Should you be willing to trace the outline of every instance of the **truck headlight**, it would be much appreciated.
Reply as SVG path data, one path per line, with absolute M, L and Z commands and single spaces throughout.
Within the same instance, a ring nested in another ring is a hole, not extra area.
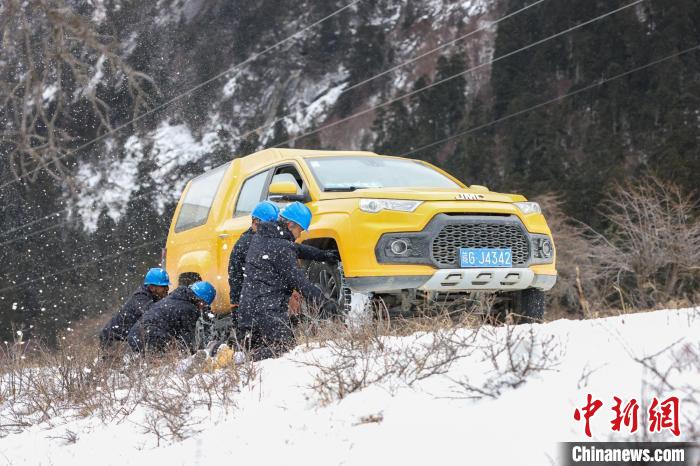
M 360 210 L 370 213 L 376 213 L 385 210 L 389 210 L 405 212 L 413 212 L 423 201 L 403 200 L 379 199 L 361 199 L 359 204 Z
M 536 202 L 517 202 L 513 204 L 523 213 L 527 215 L 532 214 L 540 214 L 541 210 L 540 205 Z

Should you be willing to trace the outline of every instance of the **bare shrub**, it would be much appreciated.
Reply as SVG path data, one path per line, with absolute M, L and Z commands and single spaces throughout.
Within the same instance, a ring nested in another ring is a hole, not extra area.
M 324 344 L 327 352 L 323 357 L 317 357 L 309 361 L 299 361 L 315 370 L 315 378 L 311 387 L 321 404 L 326 404 L 342 399 L 352 393 L 374 384 L 383 383 L 389 390 L 402 386 L 411 387 L 417 382 L 432 376 L 446 373 L 455 361 L 466 356 L 467 352 L 476 338 L 478 331 L 467 331 L 461 334 L 458 327 L 443 328 L 429 333 L 418 333 L 411 337 L 396 338 L 382 335 L 375 325 L 367 325 L 361 330 L 346 328 L 340 331 Z
M 13 406 L 13 413 L 16 420 L 25 423 L 47 422 L 67 409 L 86 408 L 85 402 L 95 388 L 96 349 L 91 352 L 89 346 L 80 351 L 71 346 L 61 346 L 50 351 L 38 345 L 32 361 L 24 360 L 16 361 L 13 366 L 4 368 L 2 376 L 3 388 L 7 384 L 13 387 L 10 400 Z M 36 362 L 42 360 L 42 365 Z
M 213 371 L 207 365 L 192 371 L 181 370 L 183 355 L 175 350 L 156 358 L 118 357 L 102 358 L 96 345 L 79 342 L 53 348 L 39 347 L 30 358 L 21 359 L 9 353 L 10 344 L 4 349 L 0 377 L 0 390 L 3 402 L 0 406 L 0 436 L 21 431 L 33 425 L 42 423 L 49 426 L 72 419 L 93 416 L 105 423 L 119 423 L 127 420 L 143 426 L 145 432 L 152 434 L 159 445 L 162 441 L 179 441 L 197 432 L 197 427 L 205 413 L 228 413 L 235 405 L 235 397 L 242 383 L 247 383 L 256 375 L 251 363 Z M 71 442 L 69 435 L 64 441 Z
M 48 437 L 64 441 L 64 445 L 68 445 L 75 444 L 79 438 L 77 434 L 73 431 L 69 429 L 66 429 L 63 435 Z
M 563 209 L 563 203 L 557 195 L 549 193 L 535 199 L 540 203 L 553 236 L 556 247 L 558 276 L 556 286 L 547 293 L 548 305 L 557 308 L 565 310 L 569 313 L 577 313 L 586 317 L 590 316 L 592 306 L 599 306 L 602 301 L 598 284 L 599 276 L 596 263 L 591 253 L 597 245 L 587 234 L 587 228 L 567 215 Z
M 482 338 L 485 343 L 481 343 L 479 351 L 484 362 L 491 367 L 485 373 L 474 376 L 466 376 L 460 379 L 452 379 L 457 385 L 457 391 L 458 397 L 471 398 L 498 398 L 504 390 L 517 388 L 523 384 L 532 376 L 540 372 L 554 370 L 561 359 L 564 349 L 553 335 L 543 339 L 537 336 L 534 326 L 516 326 L 510 325 L 505 327 L 503 332 L 494 327 L 482 329 Z
M 353 320 L 346 315 L 330 316 L 323 316 L 317 306 L 304 305 L 297 325 L 292 328 L 297 341 L 306 346 L 321 345 L 340 339 L 347 341 L 354 345 L 364 346 L 377 342 L 380 337 L 391 332 L 391 322 L 386 307 L 383 302 L 373 302 L 368 310 L 368 316 L 375 316 L 375 319 L 359 319 Z
M 617 187 L 610 195 L 604 206 L 603 214 L 611 226 L 605 237 L 597 234 L 598 246 L 591 251 L 600 271 L 613 285 L 613 289 L 608 291 L 609 297 L 618 301 L 622 307 L 629 306 L 646 309 L 680 299 L 690 303 L 698 291 L 700 280 L 700 222 L 697 214 L 699 205 L 697 199 L 682 192 L 678 186 L 652 177 L 647 177 L 635 183 Z
M 194 402 L 189 398 L 192 390 L 189 380 L 183 377 L 174 376 L 172 377 L 164 377 L 151 386 L 151 390 L 144 392 L 142 402 L 147 411 L 144 417 L 144 422 L 143 426 L 146 433 L 152 433 L 156 438 L 158 446 L 162 440 L 181 441 L 198 432 L 197 426 L 201 420 L 193 416 Z
M 680 415 L 681 430 L 686 441 L 696 442 L 700 440 L 700 385 L 697 381 L 697 376 L 700 371 L 700 343 L 692 344 L 679 341 L 654 354 L 643 358 L 634 357 L 635 361 L 643 366 L 651 376 L 645 381 L 655 394 L 671 393 L 679 395 L 681 404 Z

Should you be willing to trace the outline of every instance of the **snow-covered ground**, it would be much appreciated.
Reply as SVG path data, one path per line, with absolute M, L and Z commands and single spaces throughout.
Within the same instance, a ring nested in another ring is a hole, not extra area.
M 562 320 L 540 325 L 482 328 L 477 335 L 464 328 L 449 338 L 472 344 L 458 348 L 461 357 L 445 367 L 447 372 L 428 376 L 408 385 L 411 374 L 385 379 L 326 404 L 320 402 L 318 391 L 311 389 L 317 369 L 307 363 L 332 364 L 331 349 L 299 347 L 282 358 L 257 363 L 257 377 L 232 396 L 236 403 L 225 413 L 220 409 L 192 411 L 191 418 L 201 420 L 196 428 L 201 431 L 182 441 L 156 444 L 154 435 L 144 433 L 138 410 L 123 422 L 106 425 L 96 418 L 52 422 L 55 426 L 38 425 L 0 439 L 0 463 L 16 465 L 141 464 L 195 465 L 230 464 L 370 465 L 375 464 L 425 465 L 429 464 L 530 465 L 558 464 L 558 442 L 594 440 L 670 440 L 689 439 L 691 425 L 698 420 L 698 406 L 688 402 L 687 387 L 700 390 L 698 367 L 686 362 L 681 371 L 671 371 L 666 380 L 677 392 L 661 384 L 650 368 L 653 363 L 666 370 L 674 358 L 700 353 L 700 308 L 634 314 L 586 321 Z M 668 432 L 647 433 L 647 414 L 653 396 L 662 401 L 675 394 L 680 397 L 681 434 L 678 439 Z M 612 431 L 614 396 L 624 401 L 636 399 L 640 406 L 637 436 L 631 436 L 623 423 L 620 433 Z M 507 350 L 503 344 L 509 337 L 520 342 L 512 352 L 517 367 L 531 353 L 533 367 L 543 362 L 542 369 L 520 379 L 508 370 Z M 431 333 L 385 339 L 386 347 L 401 351 L 435 343 Z M 591 419 L 592 439 L 584 434 L 584 422 L 574 420 L 574 409 L 584 407 L 588 393 L 604 404 Z M 466 377 L 470 386 L 501 395 L 471 398 L 463 387 Z M 490 348 L 505 350 L 496 356 L 498 370 L 490 357 Z M 66 431 L 74 432 L 74 443 L 66 442 Z M 657 354 L 646 367 L 638 361 Z M 378 357 L 376 371 L 389 359 Z M 432 362 L 452 357 L 436 355 Z

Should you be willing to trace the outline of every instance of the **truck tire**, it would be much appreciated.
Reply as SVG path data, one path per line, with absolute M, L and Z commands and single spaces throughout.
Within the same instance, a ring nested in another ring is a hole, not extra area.
M 512 306 L 511 310 L 514 315 L 516 323 L 527 323 L 542 322 L 544 315 L 546 301 L 544 291 L 533 288 L 530 288 L 512 293 Z
M 338 305 L 338 311 L 339 315 L 346 315 L 350 311 L 351 295 L 351 289 L 346 285 L 341 264 L 333 265 L 322 262 L 310 262 L 307 268 L 307 277 L 323 291 L 326 295 L 331 297 Z M 332 318 L 337 316 L 319 316 L 323 318 Z
M 307 266 L 307 277 L 338 304 L 336 315 L 318 315 L 322 319 L 337 319 L 348 325 L 356 325 L 372 322 L 374 315 L 373 293 L 363 294 L 355 293 L 350 289 L 345 280 L 342 264 L 333 265 L 323 262 L 309 262 Z M 353 307 L 353 299 L 357 300 Z

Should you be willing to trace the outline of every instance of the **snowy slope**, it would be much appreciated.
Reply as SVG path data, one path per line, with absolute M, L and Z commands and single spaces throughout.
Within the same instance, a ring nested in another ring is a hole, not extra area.
M 534 375 L 516 388 L 505 388 L 497 398 L 466 399 L 456 382 L 468 376 L 477 386 L 480 380 L 497 377 L 492 364 L 479 349 L 452 364 L 446 374 L 433 375 L 408 387 L 397 378 L 372 385 L 328 405 L 320 404 L 316 393 L 308 388 L 313 381 L 313 371 L 304 362 L 329 360 L 329 349 L 300 347 L 283 358 L 259 363 L 258 378 L 235 395 L 236 405 L 229 414 L 197 412 L 191 416 L 202 416 L 201 432 L 181 442 L 154 447 L 155 439 L 140 433 L 138 412 L 120 424 L 105 425 L 96 419 L 73 421 L 48 429 L 41 425 L 0 440 L 0 464 L 24 465 L 131 464 L 247 464 L 359 465 L 382 464 L 424 465 L 429 464 L 557 464 L 557 441 L 586 441 L 583 424 L 573 419 L 574 408 L 583 406 L 589 392 L 605 404 L 590 422 L 594 440 L 631 440 L 630 434 L 611 432 L 612 397 L 640 400 L 641 412 L 646 412 L 651 397 L 667 398 L 674 393 L 659 389 L 651 372 L 635 361 L 673 346 L 656 359 L 661 366 L 668 366 L 671 353 L 689 348 L 700 352 L 700 308 L 662 311 L 586 321 L 563 320 L 532 326 L 536 340 L 554 350 L 558 364 Z M 509 328 L 484 328 L 474 341 L 474 348 L 486 349 L 493 338 L 505 339 Z M 677 393 L 681 399 L 682 439 L 689 436 L 689 424 L 698 419 L 697 405 L 683 404 L 684 393 Z M 668 378 L 674 386 L 688 385 L 700 391 L 697 367 Z M 386 339 L 390 347 L 418 346 L 432 335 L 418 334 L 407 337 Z M 69 446 L 60 438 L 68 428 L 77 434 L 78 440 Z M 673 439 L 668 433 L 650 434 L 652 440 Z M 471 330 L 460 330 L 459 335 L 469 341 Z M 515 332 L 528 332 L 531 326 L 518 326 Z M 640 431 L 646 431 L 646 422 L 641 420 Z

